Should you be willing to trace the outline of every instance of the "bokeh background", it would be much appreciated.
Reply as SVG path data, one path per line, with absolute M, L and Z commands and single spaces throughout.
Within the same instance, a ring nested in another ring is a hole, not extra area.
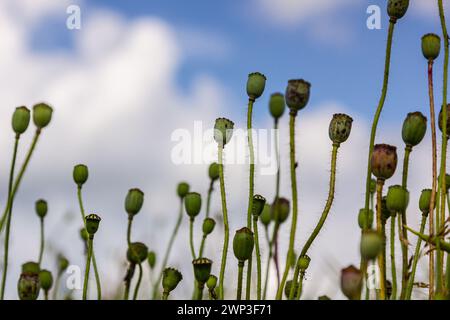
M 45 101 L 54 107 L 54 120 L 43 134 L 16 199 L 12 228 L 10 270 L 7 285 L 7 298 L 17 299 L 16 284 L 22 262 L 37 259 L 39 244 L 39 223 L 34 211 L 34 201 L 40 198 L 48 199 L 47 244 L 43 266 L 54 271 L 56 255 L 61 252 L 84 271 L 83 245 L 79 237 L 80 222 L 72 171 L 74 164 L 85 163 L 90 167 L 90 178 L 84 189 L 86 210 L 100 214 L 103 219 L 96 240 L 96 254 L 106 297 L 114 297 L 125 273 L 126 229 L 127 217 L 122 205 L 128 188 L 139 187 L 146 193 L 144 210 L 135 218 L 132 240 L 144 242 L 161 257 L 165 249 L 178 212 L 177 182 L 186 181 L 205 196 L 208 187 L 207 164 L 175 165 L 170 156 L 175 143 L 170 137 L 176 128 L 193 131 L 194 121 L 201 121 L 205 129 L 213 127 L 215 118 L 224 116 L 233 120 L 238 128 L 245 128 L 247 73 L 261 71 L 268 77 L 265 95 L 255 104 L 254 128 L 272 128 L 267 106 L 270 93 L 284 90 L 288 79 L 302 77 L 313 83 L 310 104 L 298 117 L 297 143 L 299 164 L 298 174 L 300 196 L 298 234 L 295 247 L 299 250 L 317 221 L 327 196 L 331 144 L 328 138 L 328 124 L 334 112 L 346 112 L 355 119 L 352 136 L 340 149 L 336 197 L 329 219 L 310 252 L 312 260 L 305 287 L 305 297 L 313 299 L 324 293 L 335 299 L 342 298 L 339 288 L 340 268 L 359 263 L 357 212 L 363 204 L 369 127 L 381 88 L 388 21 L 385 0 L 300 0 L 192 1 L 46 0 L 1 0 L 0 5 L 0 146 L 1 203 L 6 203 L 7 181 L 13 136 L 9 120 L 15 107 Z M 405 18 L 399 21 L 395 32 L 389 93 L 381 119 L 376 141 L 398 145 L 400 160 L 404 154 L 400 133 L 402 121 L 408 112 L 420 111 L 428 115 L 426 64 L 420 49 L 420 37 L 427 32 L 441 33 L 435 0 L 413 0 Z M 246 223 L 248 165 L 229 165 L 225 171 L 232 234 Z M 430 139 L 429 135 L 413 152 L 410 173 L 411 204 L 408 213 L 410 225 L 416 228 L 420 217 L 417 207 L 419 192 L 431 184 Z M 174 298 L 190 298 L 192 279 L 186 218 L 168 264 L 181 269 L 186 278 L 174 294 Z M 282 175 L 281 195 L 290 198 L 287 127 L 287 116 L 281 120 Z M 218 273 L 222 237 L 220 224 L 207 245 L 206 255 L 214 259 L 213 273 Z M 255 191 L 273 200 L 275 176 L 257 176 Z M 70 30 L 66 28 L 67 8 L 71 3 L 81 7 L 81 30 Z M 372 4 L 381 6 L 382 21 L 380 30 L 368 30 L 366 8 Z M 228 292 L 233 298 L 237 264 L 230 250 L 227 274 Z M 436 105 L 441 99 L 442 58 L 436 64 Z M 282 267 L 289 230 L 287 223 L 281 228 Z M 221 215 L 218 189 L 213 195 L 212 211 L 215 216 Z M 146 268 L 141 298 L 150 296 L 149 272 Z M 22 159 L 32 135 L 30 130 L 19 149 Z M 419 281 L 427 271 L 424 259 L 420 264 Z M 400 168 L 388 184 L 400 183 Z M 198 218 L 196 242 L 199 246 L 201 222 Z M 269 292 L 272 297 L 276 286 L 270 286 Z M 263 261 L 268 251 L 262 247 Z

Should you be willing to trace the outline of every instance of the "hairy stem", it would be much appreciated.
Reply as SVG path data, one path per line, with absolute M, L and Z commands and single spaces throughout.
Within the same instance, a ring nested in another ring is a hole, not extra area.
M 378 178 L 377 183 L 377 211 L 376 215 L 377 219 L 377 230 L 380 235 L 383 239 L 385 243 L 385 235 L 383 231 L 382 215 L 381 211 L 382 197 L 382 192 L 384 184 L 384 180 Z M 381 251 L 378 257 L 378 262 L 380 278 L 379 299 L 384 300 L 386 299 L 386 293 L 385 262 L 385 253 Z
M 239 261 L 238 268 L 238 277 L 237 292 L 237 296 L 236 300 L 242 300 L 242 291 L 243 275 L 244 263 L 243 261 Z
M 220 182 L 221 198 L 223 218 L 224 228 L 224 240 L 222 254 L 221 265 L 219 279 L 219 297 L 222 301 L 224 298 L 224 280 L 226 264 L 228 250 L 229 240 L 229 229 L 227 208 L 226 201 L 225 183 L 224 178 L 223 155 L 223 146 L 219 145 L 218 148 L 219 172 Z
M 391 217 L 390 236 L 390 251 L 391 265 L 392 287 L 392 292 L 390 298 L 390 300 L 396 300 L 397 292 L 397 274 L 396 270 L 395 253 L 395 231 L 396 225 L 395 220 L 396 216 L 392 215 Z M 400 223 L 399 225 L 399 230 L 401 230 Z M 401 218 L 399 214 L 399 223 Z
M 196 255 L 195 251 L 194 242 L 193 230 L 194 224 L 194 218 L 191 218 L 190 221 L 190 237 L 189 235 L 190 241 L 190 248 L 193 261 L 195 258 L 196 260 Z
M 267 227 L 265 228 L 267 240 L 269 247 L 269 253 L 268 258 L 266 264 L 265 284 L 264 287 L 263 300 L 266 300 L 267 289 L 268 283 L 268 277 L 269 277 L 271 261 L 273 256 L 273 252 L 274 240 L 277 234 L 278 229 L 280 224 L 276 223 L 273 229 L 273 232 L 272 239 L 269 239 L 269 235 Z
M 399 222 L 399 235 L 401 247 L 402 255 L 402 277 L 401 288 L 400 299 L 403 300 L 405 295 L 407 283 L 408 273 L 408 259 L 409 255 L 408 250 L 408 240 L 407 231 L 405 227 L 403 227 L 407 225 L 407 220 L 406 209 L 400 213 Z M 409 158 L 413 148 L 408 144 L 405 148 L 403 167 L 402 178 L 402 187 L 407 189 L 407 184 L 409 164 Z
M 39 266 L 41 266 L 44 250 L 45 243 L 44 232 L 44 218 L 40 218 L 40 246 L 38 262 Z
M 83 292 L 83 300 L 86 300 L 87 298 L 87 293 L 89 278 L 90 268 L 90 264 L 92 255 L 93 247 L 93 238 L 91 235 L 89 238 L 88 248 L 88 252 L 86 262 L 85 275 L 84 279 Z
M 256 254 L 257 270 L 257 300 L 261 300 L 262 291 L 261 287 L 261 277 L 262 279 L 261 272 L 261 261 L 260 246 L 259 242 L 258 225 L 258 216 L 254 216 L 253 219 L 253 227 L 254 231 L 255 247 Z
M 250 98 L 248 102 L 247 123 L 247 127 L 248 143 L 250 159 L 249 174 L 249 194 L 247 216 L 247 228 L 252 229 L 252 220 L 251 220 L 253 204 L 254 188 L 254 179 L 255 163 L 255 159 L 253 141 L 252 122 L 252 118 L 254 99 Z M 246 300 L 250 300 L 251 291 L 252 269 L 252 255 L 248 261 L 247 270 L 246 297 Z
M 210 184 L 208 191 L 206 207 L 206 218 L 209 218 L 210 212 L 210 206 L 211 198 L 214 188 L 214 180 L 211 179 Z

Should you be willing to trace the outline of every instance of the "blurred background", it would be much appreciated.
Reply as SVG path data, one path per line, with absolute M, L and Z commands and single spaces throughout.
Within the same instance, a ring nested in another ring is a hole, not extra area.
M 7 179 L 14 136 L 9 124 L 14 107 L 45 101 L 54 107 L 54 119 L 43 134 L 17 196 L 13 214 L 7 298 L 17 299 L 16 285 L 22 262 L 37 260 L 39 245 L 39 220 L 34 211 L 35 200 L 45 198 L 50 206 L 46 221 L 47 243 L 43 266 L 55 272 L 57 253 L 64 253 L 72 264 L 84 269 L 84 248 L 79 236 L 80 221 L 72 170 L 75 164 L 84 163 L 90 167 L 90 178 L 84 189 L 86 211 L 101 214 L 102 220 L 95 244 L 105 297 L 114 297 L 126 272 L 125 254 L 127 217 L 123 204 L 128 188 L 137 187 L 145 191 L 145 206 L 135 219 L 132 240 L 144 242 L 162 258 L 178 213 L 177 183 L 185 180 L 206 198 L 209 181 L 207 174 L 208 164 L 177 164 L 172 161 L 173 133 L 176 129 L 194 130 L 194 121 L 201 121 L 204 130 L 212 128 L 216 117 L 226 117 L 236 122 L 236 128 L 245 128 L 247 101 L 245 88 L 248 72 L 259 71 L 267 76 L 266 90 L 254 108 L 254 128 L 271 128 L 273 124 L 267 107 L 271 92 L 284 92 L 288 78 L 303 78 L 313 83 L 310 104 L 299 114 L 297 130 L 299 197 L 299 219 L 296 246 L 298 251 L 317 222 L 327 196 L 331 143 L 328 138 L 328 124 L 334 112 L 347 113 L 354 118 L 352 136 L 340 149 L 335 203 L 323 230 L 308 254 L 313 260 L 306 279 L 304 297 L 313 299 L 325 294 L 334 299 L 344 298 L 339 289 L 339 270 L 351 264 L 359 265 L 359 244 L 358 209 L 363 206 L 369 129 L 381 88 L 388 23 L 385 0 L 300 0 L 192 1 L 183 4 L 179 1 L 59 0 L 1 0 L 0 5 L 0 146 L 1 205 L 6 203 Z M 407 112 L 420 111 L 428 116 L 426 64 L 420 49 L 420 37 L 427 32 L 441 33 L 435 0 L 414 0 L 405 18 L 399 21 L 395 31 L 389 92 L 375 141 L 397 145 L 400 160 L 403 156 L 401 125 Z M 248 164 L 235 164 L 226 167 L 226 182 L 232 234 L 246 223 L 248 175 Z M 417 204 L 420 190 L 430 187 L 431 156 L 430 138 L 428 134 L 423 143 L 414 149 L 410 172 L 411 203 L 408 212 L 409 224 L 416 229 L 420 218 Z M 190 298 L 192 287 L 191 259 L 188 244 L 188 222 L 185 218 L 168 264 L 181 270 L 185 279 L 173 294 L 173 298 Z M 290 197 L 287 127 L 289 119 L 281 118 L 281 196 Z M 222 244 L 221 224 L 207 243 L 206 255 L 214 260 L 213 273 L 218 274 Z M 255 192 L 273 200 L 275 175 L 259 175 L 257 170 Z M 229 296 L 234 298 L 237 263 L 230 249 L 226 278 Z M 366 24 L 369 4 L 381 7 L 381 29 L 369 30 Z M 71 5 L 78 5 L 81 11 L 81 28 L 72 30 L 65 25 L 69 15 L 65 10 Z M 436 106 L 441 99 L 442 57 L 436 62 Z M 280 230 L 281 262 L 283 267 L 289 230 L 289 222 Z M 140 298 L 150 297 L 150 273 L 146 267 Z M 212 200 L 212 214 L 221 217 L 220 198 L 217 187 Z M 20 163 L 32 137 L 30 129 L 20 146 Z M 421 260 L 417 280 L 424 280 L 426 261 Z M 202 218 L 196 224 L 196 247 L 200 243 Z M 269 298 L 275 295 L 275 276 L 272 272 Z M 388 184 L 400 183 L 401 166 Z M 268 251 L 262 247 L 263 264 Z M 79 298 L 82 292 L 74 290 L 73 297 Z M 94 280 L 90 296 L 95 297 Z M 419 290 L 416 297 L 426 297 Z

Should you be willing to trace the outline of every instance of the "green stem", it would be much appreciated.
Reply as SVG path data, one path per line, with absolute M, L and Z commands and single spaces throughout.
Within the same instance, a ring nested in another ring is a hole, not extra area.
M 44 218 L 40 218 L 40 244 L 39 257 L 38 262 L 39 266 L 41 266 L 43 255 L 45 243 L 44 234 Z
M 208 218 L 210 214 L 210 205 L 212 193 L 214 189 L 214 180 L 211 180 L 210 182 L 210 186 L 209 186 L 207 198 L 206 211 L 206 218 Z
M 197 287 L 195 300 L 203 300 L 203 293 L 204 287 L 204 283 L 198 283 Z
M 408 239 L 407 230 L 403 227 L 407 225 L 407 220 L 406 209 L 400 213 L 399 224 L 399 235 L 401 247 L 402 255 L 402 277 L 401 288 L 400 299 L 403 300 L 405 296 L 408 276 L 408 259 L 409 255 L 408 250 Z M 412 151 L 412 146 L 406 145 L 405 149 L 403 166 L 402 181 L 402 187 L 407 189 L 407 183 L 409 167 L 409 161 L 410 155 Z
M 221 264 L 219 280 L 219 297 L 222 301 L 224 298 L 224 279 L 226 264 L 228 250 L 229 240 L 229 232 L 228 217 L 226 201 L 226 197 L 224 177 L 223 154 L 223 146 L 219 145 L 218 148 L 219 172 L 220 181 L 221 197 L 222 208 L 224 228 L 224 242 L 223 246 Z
M 275 200 L 274 202 L 275 204 L 279 197 L 280 183 L 280 161 L 279 142 L 278 124 L 278 120 L 276 117 L 274 121 L 275 141 L 275 150 L 277 162 L 277 166 L 276 183 Z
M 297 300 L 301 300 L 300 299 L 302 293 L 303 287 L 303 282 L 305 274 L 304 272 L 301 272 L 300 279 L 299 283 L 298 288 L 295 299 Z
M 238 277 L 237 294 L 237 299 L 235 300 L 242 300 L 242 291 L 243 275 L 244 263 L 243 261 L 239 261 L 238 266 Z
M 131 232 L 132 228 L 133 216 L 131 215 L 130 214 L 128 218 L 127 235 L 127 242 L 129 248 L 131 245 Z
M 90 265 L 92 255 L 93 247 L 93 238 L 91 235 L 89 238 L 88 249 L 88 251 L 86 263 L 85 274 L 83 289 L 83 300 L 86 300 L 87 298 L 87 292 L 89 279 Z
M 390 254 L 391 262 L 392 284 L 392 291 L 391 295 L 390 300 L 396 300 L 397 290 L 397 277 L 395 259 L 395 227 L 396 229 L 395 220 L 395 216 L 393 215 L 391 216 L 390 237 Z M 400 224 L 400 222 L 401 216 L 399 216 L 399 233 L 401 229 Z
M 193 226 L 194 228 L 194 218 L 190 218 L 190 246 L 192 258 L 194 260 L 196 259 L 196 255 L 194 245 Z
M 49 297 L 49 293 L 48 290 L 45 290 L 44 293 L 44 299 L 46 300 L 50 300 L 47 298 L 49 298 L 48 295 Z
M 253 143 L 252 120 L 252 115 L 253 109 L 254 99 L 250 98 L 248 103 L 247 122 L 247 127 L 248 143 L 250 159 L 249 178 L 249 195 L 247 217 L 247 228 L 252 229 L 252 220 L 251 220 L 253 204 L 254 188 L 254 181 L 255 161 L 254 148 Z M 252 269 L 252 255 L 248 261 L 247 272 L 246 295 L 246 300 L 250 300 L 251 291 Z
M 383 239 L 383 242 L 385 242 L 385 235 L 383 231 L 382 215 L 381 211 L 382 197 L 382 193 L 384 182 L 385 181 L 381 179 L 377 179 L 377 215 L 376 213 L 377 218 L 377 230 L 380 235 Z M 384 300 L 386 299 L 386 287 L 385 268 L 385 253 L 381 252 L 378 256 L 378 261 L 380 278 L 379 299 Z
M 55 284 L 54 286 L 52 298 L 53 300 L 57 300 L 57 295 L 60 284 L 60 280 L 61 278 L 62 272 L 58 272 L 55 280 Z
M 279 224 L 277 223 L 276 223 L 273 229 L 273 233 L 272 238 L 270 241 L 267 227 L 265 228 L 267 241 L 269 246 L 269 253 L 268 258 L 266 264 L 265 285 L 264 287 L 263 300 L 266 300 L 268 281 L 270 270 L 271 261 L 273 256 L 273 247 L 274 241 L 276 237 L 278 228 L 279 228 Z
M 254 231 L 255 247 L 256 254 L 257 270 L 257 300 L 261 300 L 262 289 L 261 288 L 261 277 L 262 279 L 261 272 L 261 257 L 259 240 L 258 227 L 258 216 L 254 216 L 253 219 L 253 227 Z
M 168 300 L 169 294 L 169 292 L 164 291 L 162 296 L 162 300 Z
M 205 245 L 206 240 L 207 238 L 207 234 L 203 234 L 203 235 L 200 248 L 199 253 L 199 258 L 202 258 L 203 257 L 203 253 Z
M 142 279 L 143 270 L 142 269 L 142 265 L 140 263 L 138 264 L 139 270 L 138 280 L 137 282 L 134 293 L 133 298 L 133 300 L 137 300 L 139 290 Z

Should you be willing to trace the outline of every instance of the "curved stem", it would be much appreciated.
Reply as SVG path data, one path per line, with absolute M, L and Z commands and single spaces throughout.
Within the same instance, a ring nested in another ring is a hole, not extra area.
M 43 255 L 45 243 L 44 234 L 44 218 L 40 218 L 40 244 L 39 257 L 38 262 L 39 266 L 41 266 Z
M 243 275 L 244 263 L 243 261 L 239 261 L 238 266 L 238 279 L 237 292 L 237 296 L 236 300 L 238 300 L 238 301 L 242 299 L 242 291 Z
M 377 219 L 377 230 L 385 243 L 385 235 L 383 231 L 383 226 L 381 214 L 382 200 L 382 193 L 384 182 L 382 179 L 378 179 L 377 182 L 377 215 L 376 213 Z M 386 293 L 385 264 L 385 256 L 382 251 L 378 256 L 378 261 L 380 278 L 379 299 L 384 300 L 386 299 Z
M 193 260 L 196 259 L 196 255 L 194 245 L 193 234 L 194 218 L 191 218 L 190 221 L 190 237 L 189 235 L 190 241 L 190 246 L 192 258 Z
M 85 274 L 83 289 L 83 300 L 86 300 L 87 298 L 87 293 L 89 278 L 90 267 L 90 263 L 92 255 L 93 247 L 93 238 L 91 235 L 89 238 L 88 249 L 88 251 L 86 263 Z
M 124 296 L 123 300 L 127 300 L 129 299 L 129 295 L 131 284 L 132 278 L 134 277 L 135 269 L 136 265 L 134 263 L 130 263 L 124 280 L 125 284 Z
M 261 277 L 262 279 L 261 272 L 261 261 L 260 246 L 259 242 L 258 225 L 258 216 L 254 216 L 253 219 L 254 238 L 255 240 L 256 259 L 257 265 L 257 300 L 261 300 L 262 289 L 261 288 Z
M 224 298 L 224 279 L 226 264 L 228 250 L 229 240 L 229 232 L 228 217 L 226 201 L 226 197 L 224 177 L 223 154 L 223 146 L 219 145 L 218 148 L 219 172 L 220 180 L 221 198 L 223 218 L 224 228 L 224 242 L 223 246 L 221 264 L 219 280 L 219 297 L 222 301 Z
M 263 300 L 266 300 L 267 289 L 269 273 L 270 273 L 270 263 L 272 259 L 273 254 L 273 250 L 274 240 L 276 236 L 278 227 L 280 225 L 276 223 L 273 229 L 273 232 L 272 239 L 269 239 L 269 235 L 267 227 L 265 228 L 266 236 L 269 247 L 269 253 L 267 261 L 266 269 L 265 282 L 263 297 Z
M 399 222 L 399 235 L 401 247 L 402 255 L 402 277 L 401 288 L 400 299 L 403 300 L 405 295 L 407 283 L 408 273 L 408 259 L 409 255 L 408 250 L 408 238 L 407 231 L 405 227 L 403 227 L 407 225 L 407 219 L 406 210 L 400 213 Z M 409 164 L 410 153 L 412 152 L 412 148 L 409 144 L 405 148 L 403 167 L 402 180 L 402 187 L 407 189 L 407 184 Z
M 249 174 L 249 197 L 248 201 L 247 222 L 247 228 L 252 229 L 252 220 L 251 220 L 253 204 L 254 188 L 254 181 L 255 161 L 254 148 L 253 143 L 252 120 L 252 113 L 253 109 L 254 99 L 250 98 L 248 103 L 247 122 L 247 127 L 248 143 L 250 159 Z M 246 300 L 250 300 L 251 291 L 252 269 L 252 255 L 248 261 L 247 272 L 246 295 Z
M 142 269 L 142 265 L 140 263 L 138 264 L 139 270 L 138 280 L 137 282 L 134 293 L 133 298 L 133 300 L 137 300 L 139 290 L 142 279 L 143 270 Z
M 390 237 L 390 253 L 391 263 L 392 285 L 392 292 L 390 298 L 390 300 L 396 300 L 397 288 L 397 277 L 395 259 L 395 227 L 396 229 L 395 220 L 395 216 L 391 216 Z M 399 225 L 399 232 L 401 229 L 400 224 Z M 400 222 L 401 216 L 399 216 L 399 222 Z M 400 238 L 400 233 L 399 236 Z
M 203 234 L 203 235 L 200 248 L 199 253 L 199 258 L 202 258 L 203 257 L 203 253 L 205 245 L 206 240 L 207 238 L 207 234 Z

